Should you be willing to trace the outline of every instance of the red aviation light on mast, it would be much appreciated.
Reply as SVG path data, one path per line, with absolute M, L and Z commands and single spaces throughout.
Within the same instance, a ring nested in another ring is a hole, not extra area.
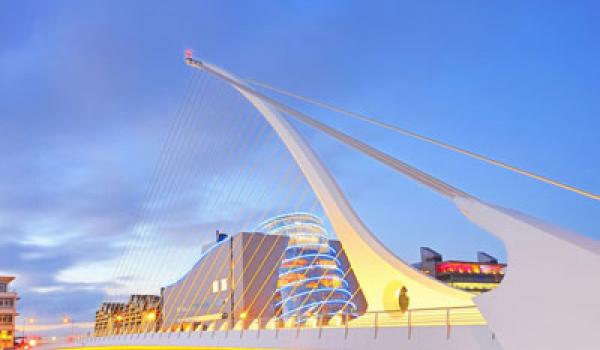
M 185 52 L 185 56 L 186 60 L 192 59 L 193 53 L 191 49 L 186 49 Z

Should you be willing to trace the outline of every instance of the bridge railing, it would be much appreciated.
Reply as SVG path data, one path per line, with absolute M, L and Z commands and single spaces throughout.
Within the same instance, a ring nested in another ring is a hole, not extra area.
M 411 309 L 404 312 L 398 310 L 378 311 L 367 312 L 357 317 L 342 314 L 330 319 L 326 323 L 316 316 L 307 318 L 301 323 L 291 319 L 286 322 L 278 321 L 273 318 L 239 321 L 232 327 L 230 322 L 223 321 L 219 324 L 215 323 L 206 328 L 200 327 L 196 329 L 184 329 L 154 332 L 125 332 L 104 337 L 84 336 L 73 336 L 63 339 L 56 339 L 50 343 L 71 345 L 84 344 L 94 344 L 111 340 L 115 341 L 141 339 L 169 339 L 173 337 L 179 338 L 182 334 L 189 336 L 195 334 L 200 338 L 207 335 L 213 337 L 219 333 L 239 332 L 239 337 L 250 336 L 258 338 L 268 330 L 273 331 L 264 337 L 276 335 L 280 332 L 292 330 L 299 334 L 307 330 L 318 330 L 319 339 L 330 329 L 342 329 L 346 338 L 355 329 L 368 329 L 372 331 L 376 340 L 380 335 L 380 331 L 387 328 L 397 328 L 406 334 L 407 339 L 411 339 L 414 329 L 420 327 L 444 327 L 447 340 L 452 337 L 452 327 L 486 325 L 486 321 L 475 306 L 458 307 Z
M 452 327 L 459 326 L 467 326 L 486 325 L 487 323 L 476 306 L 464 306 L 462 307 L 431 308 L 411 309 L 404 312 L 397 310 L 373 311 L 364 313 L 358 317 L 353 318 L 348 315 L 340 315 L 340 317 L 332 322 L 327 323 L 319 322 L 318 317 L 311 321 L 310 317 L 306 324 L 297 324 L 291 327 L 303 329 L 317 328 L 321 329 L 334 328 L 346 328 L 346 333 L 353 328 L 368 328 L 373 329 L 376 338 L 380 328 L 406 328 L 407 336 L 410 338 L 412 334 L 412 328 L 419 327 L 445 327 L 447 337 L 450 337 Z M 256 322 L 247 329 L 257 329 L 260 322 Z M 284 326 L 280 329 L 290 328 Z

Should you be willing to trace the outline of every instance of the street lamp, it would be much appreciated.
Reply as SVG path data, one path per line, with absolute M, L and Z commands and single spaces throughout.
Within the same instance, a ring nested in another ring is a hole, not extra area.
M 73 337 L 74 333 L 74 325 L 71 318 L 68 316 L 63 316 L 62 321 L 62 323 L 66 325 L 70 323 L 71 325 L 71 338 Z
M 23 337 L 23 341 L 25 341 L 25 337 L 26 329 L 27 324 L 31 324 L 32 326 L 35 322 L 35 319 L 32 317 L 28 317 L 30 318 L 24 318 L 23 321 L 23 331 L 22 329 Z
M 156 312 L 152 311 L 153 312 L 149 312 L 146 316 L 147 320 L 151 322 L 155 320 L 156 318 Z
M 123 321 L 124 319 L 122 315 L 121 314 L 117 314 L 114 318 L 113 329 L 113 333 L 121 334 L 122 329 L 123 325 Z
M 151 329 L 155 329 L 156 324 L 155 323 L 155 322 L 157 318 L 157 312 L 154 310 L 152 310 L 145 313 L 145 318 L 146 322 L 145 323 L 144 332 L 148 332 Z

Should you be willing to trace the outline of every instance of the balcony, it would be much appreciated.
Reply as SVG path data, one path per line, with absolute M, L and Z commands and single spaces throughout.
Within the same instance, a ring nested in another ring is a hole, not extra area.
M 0 298 L 13 298 L 17 299 L 18 298 L 18 294 L 16 292 L 12 291 L 8 290 L 10 291 L 0 292 Z

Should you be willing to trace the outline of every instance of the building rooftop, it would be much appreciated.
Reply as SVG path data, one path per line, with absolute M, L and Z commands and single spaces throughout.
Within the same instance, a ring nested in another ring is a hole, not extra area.
M 12 282 L 15 278 L 14 276 L 0 276 L 0 282 L 3 283 L 8 283 Z

